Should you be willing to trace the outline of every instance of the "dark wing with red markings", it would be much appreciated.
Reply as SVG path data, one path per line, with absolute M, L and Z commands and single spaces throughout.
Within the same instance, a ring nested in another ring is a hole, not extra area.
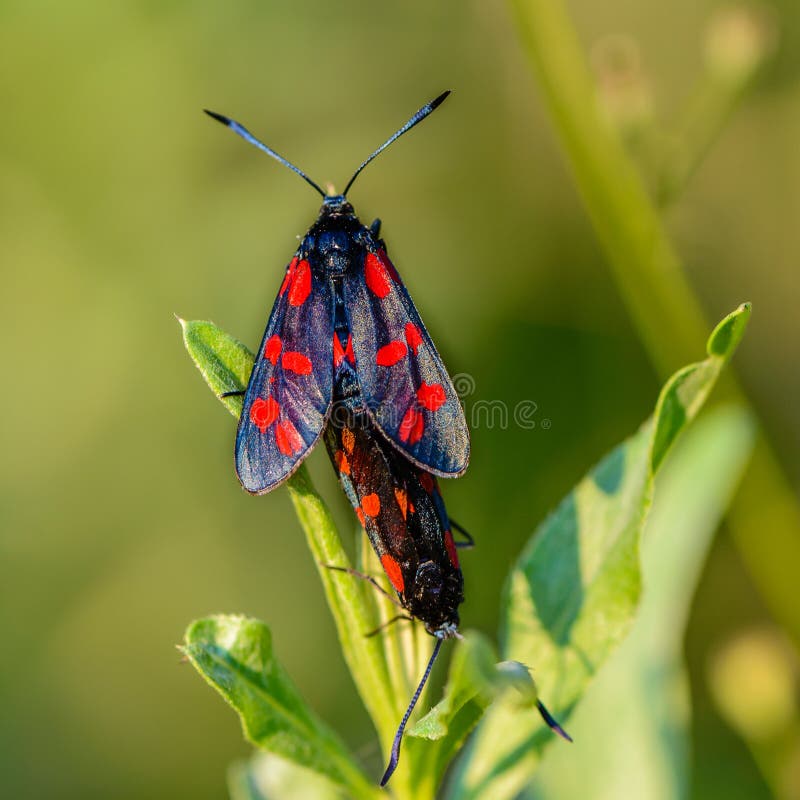
M 376 424 L 395 446 L 414 463 L 437 475 L 448 477 L 463 473 L 469 461 L 469 434 L 462 408 L 447 372 L 424 326 L 408 293 L 385 252 L 382 248 L 376 253 L 367 252 L 362 268 L 347 276 L 344 282 L 345 307 L 349 317 L 357 372 L 365 403 Z
M 326 428 L 324 438 L 328 452 L 344 490 L 376 553 L 389 579 L 405 605 L 406 601 L 405 591 L 413 584 L 418 564 L 415 539 L 410 535 L 408 524 L 408 497 L 405 487 L 405 478 L 412 468 L 375 429 L 367 415 L 339 414 L 339 407 Z
M 333 297 L 329 282 L 316 277 L 308 261 L 295 257 L 290 264 L 272 311 L 250 378 L 238 427 L 235 450 L 236 471 L 244 489 L 254 494 L 262 494 L 276 487 L 294 472 L 320 436 L 331 405 L 333 382 Z

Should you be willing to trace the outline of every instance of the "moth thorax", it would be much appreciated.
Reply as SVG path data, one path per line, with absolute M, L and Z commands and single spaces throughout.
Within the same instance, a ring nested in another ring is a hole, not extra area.
M 352 246 L 352 240 L 348 231 L 333 227 L 322 231 L 318 234 L 316 245 L 320 261 L 328 272 L 337 273 L 342 273 L 346 271 L 350 263 Z

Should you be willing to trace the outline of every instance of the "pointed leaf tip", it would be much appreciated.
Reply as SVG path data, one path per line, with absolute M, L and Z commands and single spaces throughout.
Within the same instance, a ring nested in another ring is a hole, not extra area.
M 740 342 L 746 328 L 751 312 L 751 303 L 747 302 L 742 304 L 718 323 L 708 339 L 707 348 L 708 355 L 720 357 L 727 359 L 731 357 Z
M 295 764 L 323 775 L 345 790 L 349 797 L 366 798 L 374 794 L 370 783 L 353 761 L 341 741 L 308 707 L 276 657 L 270 630 L 263 622 L 240 615 L 216 615 L 192 622 L 185 635 L 185 649 L 192 664 L 205 680 L 218 691 L 240 716 L 245 736 L 250 742 Z

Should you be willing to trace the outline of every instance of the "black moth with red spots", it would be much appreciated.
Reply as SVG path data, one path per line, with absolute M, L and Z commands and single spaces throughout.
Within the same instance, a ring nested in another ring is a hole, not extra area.
M 332 408 L 335 364 L 346 358 L 354 366 L 367 411 L 374 424 L 394 447 L 415 465 L 440 477 L 456 477 L 465 471 L 469 457 L 469 434 L 462 408 L 451 381 L 411 299 L 378 236 L 378 222 L 368 228 L 359 221 L 345 195 L 358 174 L 384 148 L 431 113 L 450 93 L 444 93 L 421 109 L 360 166 L 341 195 L 327 195 L 310 178 L 250 134 L 244 127 L 222 115 L 207 113 L 296 172 L 325 197 L 318 218 L 303 239 L 288 266 L 272 310 L 247 387 L 237 433 L 235 453 L 236 472 L 245 490 L 260 495 L 276 487 L 294 472 L 321 435 Z M 342 336 L 334 336 L 334 318 L 341 319 Z
M 322 434 L 347 495 L 361 521 L 403 608 L 422 622 L 436 640 L 432 656 L 395 736 L 390 761 L 380 785 L 385 785 L 397 766 L 404 729 L 446 638 L 458 636 L 458 607 L 463 600 L 463 580 L 448 518 L 434 475 L 451 478 L 463 473 L 469 461 L 469 434 L 462 408 L 451 380 L 380 238 L 378 219 L 368 228 L 360 223 L 345 195 L 358 175 L 380 152 L 430 114 L 450 93 L 446 92 L 424 106 L 360 165 L 340 195 L 327 195 L 313 180 L 231 119 L 212 112 L 208 114 L 295 172 L 324 197 L 323 207 L 288 266 L 271 313 L 246 390 L 236 440 L 236 471 L 245 490 L 260 495 L 278 486 L 294 472 Z M 539 710 L 553 729 L 563 733 L 540 703 Z
M 409 462 L 381 435 L 364 407 L 354 371 L 344 359 L 337 371 L 334 410 L 324 434 L 325 443 L 344 490 L 360 521 L 402 605 L 412 616 L 421 620 L 429 633 L 439 638 L 455 636 L 459 622 L 458 607 L 463 600 L 463 579 L 447 513 L 435 477 Z

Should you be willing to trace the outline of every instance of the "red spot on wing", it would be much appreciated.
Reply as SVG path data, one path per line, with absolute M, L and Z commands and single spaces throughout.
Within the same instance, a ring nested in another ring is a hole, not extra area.
M 440 408 L 447 400 L 444 388 L 441 384 L 427 384 L 423 381 L 416 394 L 418 401 L 422 406 L 430 411 L 434 412 Z
M 264 434 L 269 427 L 278 416 L 280 410 L 279 405 L 272 397 L 265 398 L 256 398 L 251 405 L 249 415 L 251 422 Z
M 413 408 L 409 408 L 404 416 L 399 429 L 398 435 L 401 441 L 406 442 L 413 445 L 421 439 L 424 432 L 424 418 L 421 412 Z
M 405 337 L 408 344 L 414 355 L 416 355 L 418 347 L 423 343 L 423 339 L 420 330 L 415 324 L 408 322 L 405 326 Z
M 269 360 L 274 365 L 276 364 L 282 348 L 282 341 L 278 335 L 274 335 L 266 342 L 264 349 L 263 357 Z
M 407 348 L 405 343 L 399 340 L 395 340 L 377 350 L 376 359 L 376 363 L 381 366 L 391 366 L 397 363 L 405 357 L 407 353 Z
M 366 283 L 369 288 L 378 298 L 383 299 L 388 295 L 391 289 L 391 280 L 384 264 L 379 257 L 372 253 L 368 253 L 365 259 L 365 263 L 364 270 Z
M 401 568 L 397 561 L 390 554 L 384 554 L 381 558 L 381 562 L 388 578 L 396 590 L 401 593 L 404 591 L 404 581 Z
M 395 283 L 401 283 L 400 277 L 388 256 L 385 249 L 381 248 L 379 251 L 378 256 Z
M 291 279 L 288 298 L 290 305 L 295 306 L 301 306 L 307 299 L 311 291 L 311 269 L 308 261 L 303 260 L 298 263 Z
M 350 475 L 351 469 L 347 454 L 342 450 L 340 450 L 335 452 L 334 458 L 337 469 L 340 473 Z
M 354 446 L 355 437 L 353 433 L 348 427 L 342 430 L 341 438 L 344 451 L 348 454 L 352 454 Z
M 430 495 L 434 493 L 435 485 L 435 480 L 431 474 L 426 472 L 421 471 L 419 474 L 420 483 L 428 494 Z
M 302 451 L 304 443 L 299 433 L 291 421 L 287 419 L 278 423 L 275 429 L 275 436 L 277 445 L 280 452 L 287 456 L 291 456 Z
M 381 506 L 379 497 L 375 492 L 362 497 L 361 506 L 365 515 L 372 517 L 376 517 L 380 512 Z
M 404 520 L 407 518 L 408 506 L 408 498 L 407 493 L 403 489 L 395 488 L 394 493 L 399 507 Z
M 457 569 L 459 568 L 459 561 L 456 547 L 450 530 L 446 530 L 444 533 L 444 541 L 452 566 Z
M 345 355 L 338 334 L 334 331 L 333 338 L 333 353 L 334 367 L 338 368 L 344 359 Z
M 288 267 L 283 281 L 279 291 L 280 296 L 284 294 L 292 279 L 299 260 L 297 256 L 295 256 Z
M 360 507 L 355 508 L 355 512 L 359 520 L 362 527 L 365 527 L 365 518 L 364 513 Z
M 348 334 L 347 344 L 345 348 L 342 347 L 338 334 L 334 333 L 333 340 L 333 346 L 334 366 L 338 368 L 345 358 L 353 365 L 355 362 L 354 354 L 352 344 L 352 335 Z
M 355 360 L 352 341 L 352 335 L 348 333 L 348 338 L 344 354 L 345 358 L 352 364 L 355 364 Z
M 308 357 L 298 352 L 288 351 L 283 354 L 282 361 L 282 367 L 287 370 L 303 375 L 311 374 L 312 370 L 312 363 Z

